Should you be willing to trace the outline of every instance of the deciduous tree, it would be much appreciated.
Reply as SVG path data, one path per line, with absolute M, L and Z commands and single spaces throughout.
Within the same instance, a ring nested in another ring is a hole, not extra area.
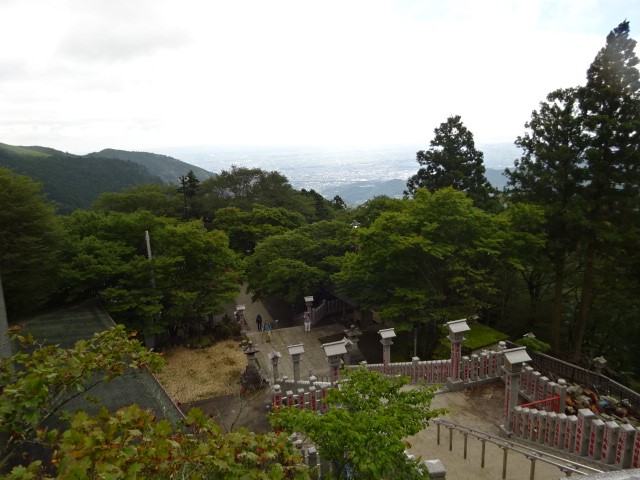
M 415 434 L 427 426 L 429 421 L 445 411 L 429 408 L 436 389 L 421 386 L 408 390 L 402 389 L 408 382 L 407 377 L 388 377 L 361 367 L 355 370 L 345 371 L 346 378 L 340 382 L 340 387 L 329 390 L 325 400 L 329 407 L 327 413 L 319 415 L 314 411 L 292 407 L 283 407 L 271 414 L 271 422 L 275 427 L 301 433 L 315 444 L 321 457 L 333 463 L 335 478 L 352 478 L 371 480 L 398 478 L 407 479 L 428 479 L 428 472 L 420 468 L 417 460 L 410 460 L 404 452 L 407 446 L 405 438 Z
M 7 169 L 0 168 L 0 270 L 2 274 L 6 305 L 9 316 L 41 306 L 58 287 L 58 270 L 64 236 L 53 207 L 42 193 L 41 186 L 26 176 L 18 175 Z

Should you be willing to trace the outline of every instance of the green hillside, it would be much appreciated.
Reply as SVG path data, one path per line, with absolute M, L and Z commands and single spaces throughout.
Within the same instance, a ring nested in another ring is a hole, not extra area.
M 79 156 L 43 147 L 19 147 L 0 143 L 0 167 L 6 167 L 17 173 L 28 176 L 42 183 L 44 191 L 50 200 L 56 203 L 61 213 L 69 213 L 78 208 L 87 208 L 102 192 L 117 192 L 124 188 L 146 183 L 163 183 L 159 177 L 152 174 L 141 165 L 130 161 L 96 156 Z
M 130 161 L 143 166 L 152 174 L 161 178 L 165 183 L 179 185 L 179 177 L 185 175 L 192 169 L 197 178 L 201 180 L 214 176 L 211 172 L 166 155 L 144 152 L 136 152 L 111 149 L 105 149 L 99 152 L 88 154 L 87 157 L 94 157 L 111 158 Z

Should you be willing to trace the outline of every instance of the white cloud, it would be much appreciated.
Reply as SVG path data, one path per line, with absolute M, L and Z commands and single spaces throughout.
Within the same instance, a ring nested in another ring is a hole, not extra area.
M 522 130 L 532 111 L 550 90 L 584 82 L 586 69 L 605 40 L 607 32 L 625 18 L 630 19 L 633 36 L 638 15 L 637 2 L 618 0 L 513 1 L 509 0 L 395 1 L 373 0 L 312 2 L 239 0 L 233 2 L 196 0 L 71 0 L 55 2 L 26 0 L 0 3 L 1 42 L 14 48 L 0 52 L 0 142 L 20 144 L 41 144 L 71 151 L 88 151 L 110 146 L 135 149 L 192 144 L 347 144 L 402 143 L 426 146 L 434 128 L 451 114 L 459 114 L 480 143 L 497 140 L 512 141 Z

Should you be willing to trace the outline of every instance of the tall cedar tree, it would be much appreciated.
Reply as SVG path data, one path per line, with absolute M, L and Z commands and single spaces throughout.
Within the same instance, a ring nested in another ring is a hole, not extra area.
M 414 194 L 418 188 L 425 188 L 432 192 L 450 186 L 467 194 L 474 202 L 475 206 L 486 208 L 490 200 L 490 195 L 494 191 L 484 175 L 483 153 L 476 149 L 473 134 L 462 124 L 460 116 L 452 116 L 434 130 L 435 136 L 431 141 L 429 150 L 417 152 L 417 162 L 422 166 L 415 175 L 409 178 L 405 194 Z
M 587 176 L 584 199 L 587 207 L 587 227 L 584 234 L 585 257 L 580 301 L 576 321 L 574 358 L 580 358 L 589 311 L 592 303 L 595 284 L 595 266 L 597 257 L 609 248 L 620 244 L 632 221 L 637 219 L 638 191 L 640 184 L 640 72 L 637 67 L 639 61 L 634 51 L 637 42 L 629 37 L 629 21 L 624 21 L 607 36 L 606 44 L 597 55 L 587 72 L 587 85 L 578 92 L 581 106 L 585 132 L 589 139 L 589 144 L 585 155 Z
M 579 303 L 572 332 L 573 356 L 580 360 L 589 312 L 594 299 L 597 260 L 612 249 L 622 246 L 633 222 L 637 219 L 640 149 L 640 73 L 637 68 L 638 60 L 634 52 L 636 42 L 629 38 L 629 23 L 624 21 L 608 35 L 606 45 L 598 54 L 588 70 L 586 86 L 552 92 L 526 125 L 531 131 L 515 142 L 525 153 L 508 175 L 510 191 L 545 207 L 547 215 L 548 251 L 555 270 L 555 291 L 552 318 L 551 341 L 554 350 L 560 347 L 565 259 L 571 253 L 581 254 L 582 276 Z
M 507 189 L 514 200 L 542 205 L 545 211 L 547 240 L 546 251 L 554 272 L 554 291 L 551 321 L 550 343 L 555 351 L 559 351 L 566 258 L 575 251 L 577 243 L 577 229 L 583 208 L 580 198 L 584 177 L 582 163 L 585 141 L 579 116 L 576 89 L 556 90 L 548 95 L 546 102 L 541 102 L 539 110 L 533 111 L 531 120 L 524 125 L 530 130 L 514 142 L 523 150 L 523 158 L 516 160 L 514 168 L 505 170 L 505 175 L 509 178 Z

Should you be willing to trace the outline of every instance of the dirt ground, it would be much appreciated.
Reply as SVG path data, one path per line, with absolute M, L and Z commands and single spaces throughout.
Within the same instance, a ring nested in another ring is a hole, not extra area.
M 157 377 L 169 395 L 178 405 L 238 393 L 240 388 L 238 382 L 241 373 L 246 368 L 247 360 L 237 341 L 225 340 L 210 347 L 199 349 L 190 349 L 181 346 L 169 348 L 162 353 L 166 361 L 166 365 Z

